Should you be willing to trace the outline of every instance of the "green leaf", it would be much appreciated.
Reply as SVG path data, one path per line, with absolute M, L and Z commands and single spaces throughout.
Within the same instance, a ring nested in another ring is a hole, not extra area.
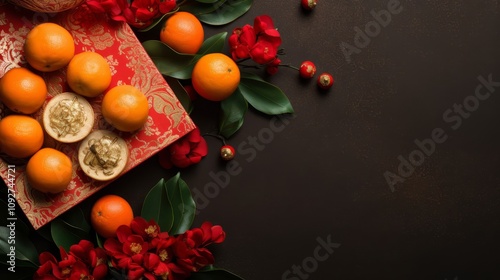
M 66 226 L 72 227 L 78 230 L 89 233 L 90 231 L 90 226 L 86 219 L 84 214 L 81 208 L 80 207 L 76 207 L 61 215 L 59 219 L 60 219 L 68 225 Z
M 9 254 L 11 251 L 11 247 L 15 247 L 15 255 L 16 259 L 30 262 L 37 266 L 38 260 L 38 254 L 36 249 L 34 245 L 30 239 L 29 240 L 28 234 L 22 231 L 15 231 L 15 239 L 9 239 L 10 233 L 11 232 L 9 228 L 4 226 L 0 226 L 0 250 L 1 254 Z
M 235 274 L 223 269 L 219 269 L 215 268 L 211 270 L 207 270 L 196 272 L 191 274 L 189 280 L 242 280 L 244 279 Z
M 240 129 L 243 124 L 245 115 L 249 105 L 238 88 L 230 97 L 222 101 L 221 102 L 222 117 L 219 124 L 219 133 L 226 138 L 231 137 L 234 133 Z
M 148 220 L 153 220 L 157 222 L 160 227 L 161 231 L 169 231 L 173 225 L 174 219 L 174 210 L 165 188 L 165 182 L 162 178 L 149 192 L 146 197 L 142 206 L 141 215 L 144 219 Z
M 185 89 L 181 84 L 178 79 L 173 78 L 168 76 L 164 76 L 167 82 L 175 94 L 178 100 L 179 100 L 186 111 L 189 115 L 192 112 L 193 108 L 192 102 L 188 94 Z
M 195 62 L 195 56 L 188 54 L 182 54 L 177 52 L 162 42 L 158 40 L 149 40 L 142 43 L 144 48 L 156 66 L 161 73 L 166 76 L 170 76 L 179 79 L 189 79 L 191 76 L 192 66 Z
M 204 41 L 197 54 L 197 56 L 201 57 L 202 56 L 209 53 L 215 53 L 222 52 L 223 50 L 226 39 L 228 33 L 226 32 L 222 32 L 211 36 Z
M 102 248 L 104 248 L 103 244 L 104 246 L 104 244 L 100 235 L 99 235 L 96 231 L 95 236 L 97 247 Z
M 180 177 L 180 173 L 177 173 L 177 175 L 168 180 L 165 185 L 166 190 L 171 203 L 174 215 L 174 224 L 168 234 L 174 235 L 183 233 L 190 228 L 193 222 L 196 210 L 196 206 L 191 194 L 190 190 L 186 183 Z
M 33 279 L 33 276 L 38 268 L 39 267 L 27 261 L 15 260 L 15 265 L 14 267 L 6 262 L 9 261 L 8 256 L 0 255 L 0 271 L 3 271 L 0 275 L 5 276 L 1 278 L 4 279 L 28 280 Z M 4 277 L 9 275 L 10 273 L 11 277 Z
M 29 261 L 17 259 L 15 261 L 15 267 L 21 267 L 24 269 L 16 269 L 16 273 L 24 270 L 27 269 L 30 271 L 32 271 L 32 269 L 36 269 L 39 266 Z M 0 257 L 0 265 L 11 266 L 11 264 L 7 262 L 11 261 L 9 256 L 5 254 L 1 254 Z M 4 269 L 7 270 L 7 268 Z M 33 276 L 33 275 L 34 274 L 30 275 Z
M 234 0 L 230 1 L 225 1 L 222 5 L 212 12 L 196 15 L 200 21 L 210 25 L 222 25 L 227 24 L 235 20 L 246 13 L 250 8 L 252 6 L 253 0 Z
M 80 207 L 76 207 L 66 212 L 51 222 L 50 227 L 51 235 L 52 239 L 57 246 L 61 246 L 68 251 L 71 246 L 78 243 L 82 239 L 90 240 L 90 226 L 85 218 L 85 215 Z
M 190 79 L 193 68 L 197 61 L 205 54 L 217 52 L 222 52 L 227 34 L 227 32 L 223 32 L 214 35 L 206 39 L 203 43 L 198 53 L 194 55 L 178 53 L 166 44 L 158 40 L 150 40 L 143 42 L 143 46 L 150 57 L 158 69 L 163 75 L 172 77 L 178 79 Z
M 209 264 L 211 265 L 208 265 L 204 267 L 202 267 L 199 271 L 203 272 L 204 271 L 211 271 L 216 269 L 214 265 L 213 264 Z
M 67 251 L 69 251 L 70 247 L 75 244 L 78 244 L 80 240 L 84 239 L 89 240 L 88 232 L 84 231 L 69 224 L 63 220 L 58 218 L 51 222 L 51 232 L 52 238 L 57 247 L 63 247 Z
M 242 72 L 240 82 L 238 88 L 249 104 L 260 112 L 270 115 L 275 115 L 294 112 L 293 108 L 287 96 L 283 93 L 281 89 L 259 78 L 255 75 Z
M 208 3 L 201 3 L 195 0 L 189 0 L 184 3 L 184 4 L 180 6 L 180 10 L 192 13 L 196 16 L 213 12 L 223 5 L 227 0 L 222 0 L 214 1 L 216 2 L 210 4 Z

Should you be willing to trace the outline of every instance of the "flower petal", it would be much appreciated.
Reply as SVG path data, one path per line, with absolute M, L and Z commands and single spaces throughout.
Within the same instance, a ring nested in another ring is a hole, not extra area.
M 268 29 L 275 29 L 273 21 L 271 17 L 267 15 L 260 15 L 262 16 L 257 16 L 254 20 L 254 28 L 256 33 L 258 34 Z
M 225 240 L 226 236 L 226 234 L 222 227 L 218 225 L 216 225 L 211 228 L 212 234 L 212 242 L 217 243 L 221 243 Z

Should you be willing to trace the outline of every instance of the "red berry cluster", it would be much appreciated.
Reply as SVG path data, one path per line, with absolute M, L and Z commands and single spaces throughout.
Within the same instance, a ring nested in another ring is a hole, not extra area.
M 300 65 L 299 72 L 300 77 L 304 78 L 305 79 L 309 79 L 313 78 L 316 72 L 316 67 L 314 63 L 310 61 L 305 61 Z M 322 89 L 326 90 L 333 86 L 334 80 L 333 76 L 330 74 L 325 72 L 321 74 L 320 74 L 317 79 L 317 85 Z
M 303 61 L 299 69 L 300 78 L 301 77 L 305 79 L 309 79 L 313 78 L 316 72 L 316 67 L 313 62 L 309 61 Z M 334 77 L 330 74 L 325 72 L 320 74 L 317 79 L 317 83 L 318 87 L 324 90 L 331 88 L 334 82 Z M 317 4 L 317 0 L 301 0 L 301 7 L 307 11 L 311 11 L 315 8 Z

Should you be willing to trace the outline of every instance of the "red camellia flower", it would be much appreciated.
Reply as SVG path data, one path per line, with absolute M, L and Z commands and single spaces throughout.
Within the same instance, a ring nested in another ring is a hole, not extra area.
M 202 137 L 198 128 L 195 129 L 180 139 L 173 143 L 169 146 L 159 152 L 159 159 L 161 166 L 167 169 L 171 168 L 175 166 L 179 168 L 184 168 L 196 163 L 200 162 L 202 158 L 206 156 L 208 152 L 208 147 L 205 139 Z
M 175 0 L 159 1 L 161 0 L 133 0 L 130 8 L 130 12 L 127 12 L 125 15 L 129 24 L 135 27 L 141 28 L 149 26 L 153 21 L 157 17 L 170 11 L 174 8 L 176 4 Z
M 203 223 L 201 227 L 188 230 L 182 234 L 171 236 L 166 232 L 161 232 L 157 223 L 152 220 L 148 222 L 143 217 L 135 217 L 130 226 L 123 225 L 118 228 L 116 237 L 107 239 L 104 244 L 105 251 L 111 259 L 111 263 L 115 268 L 126 272 L 128 279 L 156 279 L 179 280 L 188 279 L 192 273 L 215 262 L 212 253 L 205 247 L 211 244 L 224 242 L 225 233 L 221 227 L 207 222 Z
M 260 64 L 264 64 L 272 62 L 276 57 L 278 48 L 281 44 L 281 39 L 280 35 L 278 31 L 275 27 L 272 18 L 267 15 L 263 15 L 255 18 L 254 21 L 254 28 L 258 38 L 256 43 L 250 52 L 250 54 L 253 60 Z
M 254 45 L 256 41 L 256 34 L 254 28 L 250 25 L 247 24 L 241 28 L 235 28 L 232 34 L 229 38 L 229 44 L 231 48 L 231 52 L 233 60 L 249 58 L 250 56 L 250 50 Z
M 109 15 L 111 19 L 117 21 L 121 21 L 125 22 L 126 20 L 122 12 L 127 9 L 129 5 L 127 0 L 87 0 L 87 4 L 91 11 L 95 13 L 105 13 Z
M 262 65 L 271 63 L 276 67 L 268 69 L 268 72 L 277 72 L 277 67 L 281 61 L 277 59 L 278 49 L 282 42 L 280 34 L 274 25 L 272 18 L 267 15 L 262 15 L 255 18 L 253 27 L 247 24 L 241 28 L 235 28 L 228 40 L 231 51 L 231 55 L 234 60 L 250 58 L 257 63 Z
M 175 244 L 174 245 L 174 252 L 177 257 L 177 263 L 182 267 L 190 271 L 197 271 L 202 268 L 215 262 L 214 258 L 211 252 L 205 247 L 213 243 L 222 243 L 225 239 L 225 233 L 220 226 L 214 226 L 208 222 L 204 222 L 201 227 L 189 230 L 183 234 L 178 236 Z
M 70 247 L 70 253 L 83 263 L 88 264 L 92 272 L 93 279 L 103 279 L 107 275 L 108 271 L 107 260 L 107 256 L 105 252 L 102 248 L 94 248 L 94 244 L 89 241 L 85 240 L 81 240 L 79 243 Z
M 78 244 L 70 247 L 70 252 L 68 253 L 60 246 L 60 251 L 61 261 L 58 261 L 50 252 L 44 252 L 39 255 L 40 266 L 34 275 L 33 279 L 92 279 L 99 280 L 105 278 L 108 272 L 107 259 L 106 255 L 103 249 L 94 247 L 92 243 L 86 240 L 81 240 Z
M 148 242 L 145 242 L 141 235 L 134 234 L 129 226 L 123 225 L 117 229 L 117 239 L 111 238 L 106 239 L 104 244 L 104 248 L 111 259 L 113 266 L 119 269 L 127 269 L 131 263 L 142 263 L 143 259 L 143 254 L 147 252 L 149 247 Z
M 143 28 L 148 26 L 153 23 L 153 20 L 168 12 L 172 11 L 176 5 L 176 0 L 134 0 L 131 4 L 126 0 L 87 0 L 87 4 L 92 11 L 96 13 L 107 13 L 113 20 L 120 21 L 124 21 L 133 26 L 139 28 Z
M 266 64 L 271 62 L 275 59 L 277 54 L 277 50 L 271 42 L 264 40 L 259 40 L 250 51 L 250 55 L 254 61 L 258 63 L 259 64 Z

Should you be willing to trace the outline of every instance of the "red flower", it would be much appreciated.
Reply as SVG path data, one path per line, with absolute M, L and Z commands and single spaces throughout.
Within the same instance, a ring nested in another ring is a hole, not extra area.
M 124 21 L 133 26 L 139 28 L 145 27 L 153 23 L 153 20 L 166 13 L 172 11 L 176 5 L 176 0 L 166 0 L 162 1 L 158 0 L 133 0 L 130 6 L 127 0 L 87 0 L 87 4 L 92 11 L 96 13 L 105 13 L 109 15 L 112 20 L 119 21 Z
M 165 1 L 161 1 L 159 5 L 160 13 L 163 14 L 167 13 L 173 10 L 176 6 L 176 0 L 163 0 Z
M 85 264 L 78 260 L 71 254 L 67 254 L 65 250 L 60 246 L 60 251 L 61 261 L 57 261 L 57 260 L 51 253 L 47 252 L 42 252 L 39 256 L 40 267 L 38 268 L 33 277 L 33 279 L 71 279 L 75 273 L 79 273 L 81 275 L 86 275 L 90 276 L 87 268 Z
M 220 226 L 214 226 L 208 222 L 204 222 L 200 228 L 195 228 L 187 231 L 183 234 L 178 236 L 175 244 L 174 245 L 174 253 L 177 258 L 176 262 L 183 268 L 189 271 L 197 271 L 205 266 L 213 264 L 215 260 L 211 252 L 205 247 L 213 243 L 220 243 L 224 241 L 225 237 L 225 233 Z
M 166 232 L 161 232 L 157 223 L 152 220 L 148 222 L 143 217 L 135 217 L 130 226 L 123 225 L 117 229 L 117 237 L 107 239 L 104 244 L 105 252 L 110 256 L 112 265 L 119 270 L 124 270 L 127 274 L 128 279 L 157 279 L 180 280 L 189 278 L 192 272 L 197 271 L 206 266 L 215 263 L 212 253 L 205 247 L 213 243 L 222 243 L 225 238 L 225 233 L 219 225 L 214 226 L 208 222 L 203 223 L 201 227 L 189 230 L 182 234 L 175 236 L 171 236 Z M 86 251 L 83 248 L 77 251 Z M 85 243 L 81 246 L 86 247 Z
M 87 4 L 91 11 L 95 13 L 105 13 L 109 15 L 112 20 L 126 22 L 126 19 L 123 14 L 124 10 L 128 9 L 129 4 L 128 4 L 127 0 L 87 0 Z
M 104 248 L 107 254 L 111 257 L 111 261 L 114 267 L 116 267 L 119 269 L 124 269 L 129 268 L 130 263 L 142 263 L 143 259 L 143 255 L 148 251 L 149 245 L 140 235 L 133 234 L 130 227 L 125 225 L 121 225 L 117 230 L 117 238 L 107 238 L 104 244 Z
M 274 25 L 272 18 L 267 15 L 263 15 L 255 18 L 253 27 L 247 24 L 241 28 L 234 29 L 232 34 L 228 40 L 233 60 L 249 58 L 262 65 L 272 63 L 274 67 L 280 64 L 275 60 L 277 59 L 278 49 L 282 42 L 280 34 Z M 268 72 L 275 73 L 277 72 L 277 67 L 268 69 Z
M 100 279 L 104 279 L 108 272 L 107 257 L 105 251 L 101 248 L 94 248 L 94 245 L 89 241 L 85 240 L 81 240 L 79 243 L 70 247 L 70 254 L 74 256 L 83 264 L 87 264 L 92 272 L 92 277 L 97 280 Z
M 72 266 L 71 270 L 71 274 L 69 278 L 71 280 L 90 279 L 93 277 L 88 268 L 83 262 L 79 261 L 78 261 Z M 98 279 L 102 279 L 104 278 L 100 278 Z
M 250 50 L 254 45 L 256 41 L 256 34 L 254 28 L 250 25 L 247 24 L 241 28 L 235 28 L 232 34 L 228 40 L 231 50 L 233 60 L 249 58 L 250 56 Z
M 266 64 L 271 62 L 275 59 L 277 54 L 277 50 L 271 42 L 264 40 L 259 40 L 250 51 L 250 55 L 254 61 L 258 63 L 259 64 Z
M 184 168 L 196 163 L 200 162 L 203 157 L 207 155 L 208 149 L 207 144 L 204 138 L 202 137 L 198 128 L 196 128 L 185 136 L 173 143 L 169 146 L 159 152 L 159 159 L 160 163 L 163 167 L 167 169 L 171 168 L 175 166 L 179 168 Z
M 152 24 L 153 20 L 161 15 L 170 11 L 175 7 L 176 3 L 172 0 L 159 2 L 160 0 L 133 0 L 130 8 L 130 12 L 125 15 L 129 24 L 135 27 L 140 28 L 146 27 Z
M 130 280 L 142 279 L 144 274 L 145 270 L 141 265 L 135 263 L 131 263 L 127 268 L 128 269 L 127 276 Z
M 144 219 L 145 218 L 139 217 L 135 217 L 132 221 L 130 225 L 130 227 L 133 233 L 140 235 L 144 240 L 149 241 L 150 241 L 158 237 L 160 233 L 160 228 L 158 224 L 154 221 L 152 220 L 149 222 Z
M 263 15 L 255 17 L 254 22 L 254 27 L 257 34 L 264 33 L 267 31 L 272 30 L 276 30 L 274 23 L 271 17 L 267 15 Z
M 277 73 L 278 72 L 278 68 L 281 63 L 281 60 L 279 58 L 275 58 L 274 60 L 269 63 L 266 67 L 266 71 L 269 75 L 273 75 Z
M 164 239 L 165 234 L 162 238 L 159 238 L 157 243 L 156 246 L 156 253 L 160 258 L 161 261 L 167 263 L 171 262 L 174 256 L 172 246 L 175 242 L 176 241 L 175 237 L 171 237 L 166 234 L 169 237 L 165 238 Z
M 281 39 L 280 35 L 278 31 L 274 26 L 272 18 L 266 15 L 262 15 L 255 18 L 254 23 L 254 28 L 258 38 L 256 43 L 250 51 L 250 55 L 252 59 L 256 62 L 260 64 L 266 64 L 274 61 L 277 55 L 278 48 L 281 44 Z

